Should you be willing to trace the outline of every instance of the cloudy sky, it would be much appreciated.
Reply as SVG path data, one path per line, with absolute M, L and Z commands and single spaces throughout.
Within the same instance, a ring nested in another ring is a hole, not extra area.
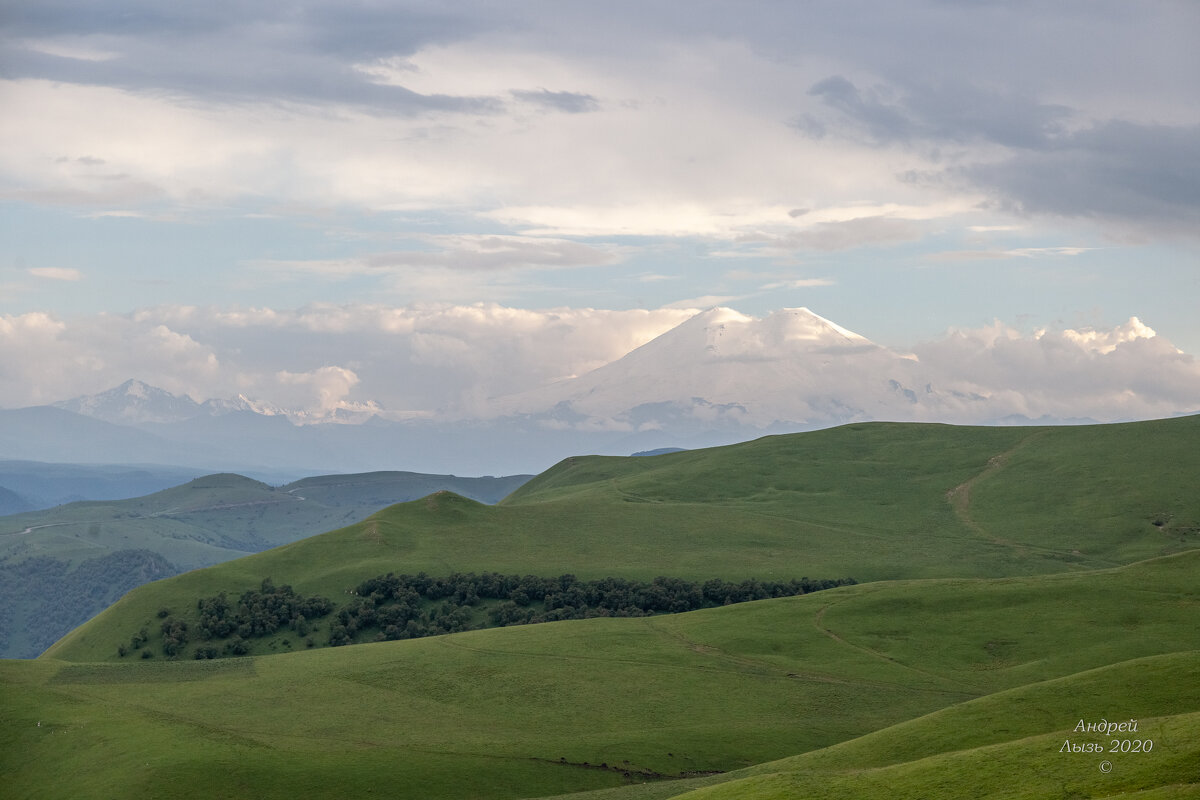
M 168 4 L 150 0 L 7 0 L 0 10 L 0 408 L 48 402 L 102 390 L 133 377 L 200 399 L 243 392 L 278 404 L 320 407 L 376 401 L 397 412 L 420 413 L 588 371 L 715 304 L 757 315 L 800 305 L 897 351 L 957 353 L 955 341 L 1036 338 L 1042 330 L 1079 332 L 1054 341 L 1112 338 L 1135 318 L 1166 344 L 1153 353 L 1200 355 L 1200 4 L 1189 0 L 825 2 L 370 2 L 366 0 Z

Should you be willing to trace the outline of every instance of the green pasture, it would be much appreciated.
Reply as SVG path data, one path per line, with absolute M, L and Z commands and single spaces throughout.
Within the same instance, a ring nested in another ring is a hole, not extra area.
M 392 507 L 339 530 L 140 587 L 31 662 L 0 661 L 0 770 L 6 797 L 301 797 L 526 798 L 571 795 L 583 800 L 656 800 L 660 798 L 1129 797 L 1153 800 L 1200 796 L 1200 446 L 1200 417 L 1123 425 L 1050 428 L 959 428 L 936 425 L 868 424 L 651 458 L 569 458 L 491 507 L 446 491 Z M 452 572 L 741 580 L 855 577 L 860 585 L 676 615 L 561 622 L 339 648 L 307 647 L 286 631 L 257 642 L 251 658 L 167 661 L 155 647 L 161 609 L 185 619 L 199 598 L 257 588 L 264 577 L 343 604 L 359 581 L 388 572 Z M 1152 752 L 1113 754 L 1109 772 L 1099 770 L 1102 755 L 1061 751 L 1077 723 L 1134 718 Z M 154 658 L 119 658 L 115 647 L 144 624 Z
M 754 768 L 754 772 L 710 777 L 728 784 L 704 789 L 722 797 L 804 796 L 820 783 L 827 796 L 873 796 L 888 787 L 912 787 L 910 797 L 937 785 L 959 786 L 989 764 L 1027 762 L 1029 769 L 1084 782 L 1083 757 L 1057 753 L 1063 734 L 1082 719 L 1161 718 L 1158 748 L 1141 760 L 1122 757 L 1127 789 L 1154 786 L 1151 775 L 1177 776 L 1198 752 L 1195 715 L 1200 709 L 1200 625 L 1200 552 L 1190 552 L 1109 571 L 1000 579 L 910 581 L 856 586 L 664 617 L 586 620 L 470 632 L 434 638 L 228 660 L 124 663 L 0 662 L 5 690 L 3 768 L 12 797 L 255 796 L 526 797 L 654 782 L 646 798 L 697 787 L 661 780 Z M 1022 784 L 1035 797 L 1033 777 Z

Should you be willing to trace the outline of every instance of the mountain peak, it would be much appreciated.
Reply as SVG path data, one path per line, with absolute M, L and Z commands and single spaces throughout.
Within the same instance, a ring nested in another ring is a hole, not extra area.
M 686 426 L 808 424 L 862 419 L 898 403 L 912 404 L 910 398 L 892 386 L 916 386 L 912 362 L 804 308 L 784 308 L 758 319 L 721 306 L 701 312 L 619 359 L 575 379 L 497 401 L 499 412 L 549 415 L 562 424 L 579 424 L 578 418 L 617 429 L 632 430 Z M 864 405 L 848 406 L 834 395 L 835 388 L 851 379 L 859 385 L 855 394 Z
M 93 395 L 86 395 L 53 404 L 54 407 L 117 424 L 129 424 L 171 422 L 181 421 L 197 415 L 202 407 L 186 395 L 180 397 L 136 379 L 130 379 L 115 388 Z
M 798 340 L 821 341 L 827 344 L 839 343 L 854 344 L 871 344 L 868 339 L 833 322 L 813 312 L 806 307 L 780 309 L 767 316 L 763 322 L 779 331 L 781 335 L 787 339 Z

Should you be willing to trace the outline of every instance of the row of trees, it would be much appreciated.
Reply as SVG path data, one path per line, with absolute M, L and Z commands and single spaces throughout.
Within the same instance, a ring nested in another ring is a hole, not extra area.
M 854 579 L 769 581 L 749 580 L 734 583 L 716 579 L 699 582 L 661 576 L 646 582 L 611 577 L 583 582 L 570 573 L 551 578 L 483 573 L 455 573 L 445 577 L 389 573 L 361 582 L 352 593 L 355 597 L 330 619 L 327 645 L 340 646 L 367 640 L 379 641 L 418 638 L 484 627 L 504 626 L 593 617 L 632 617 L 682 612 L 748 601 L 792 596 L 855 583 Z M 197 659 L 247 654 L 253 639 L 269 636 L 286 627 L 301 637 L 308 636 L 315 622 L 334 611 L 333 601 L 322 596 L 301 597 L 289 585 L 275 586 L 269 578 L 233 601 L 224 593 L 197 600 L 198 621 L 190 628 L 185 620 L 171 618 L 167 609 L 160 611 L 164 655 L 174 658 L 184 651 L 191 635 L 202 642 L 194 652 Z M 121 655 L 144 646 L 150 637 L 145 627 L 120 647 Z
M 444 578 L 390 573 L 363 582 L 354 590 L 359 600 L 339 612 L 331 634 L 330 645 L 348 644 L 362 631 L 377 629 L 376 640 L 404 639 L 466 630 L 472 615 L 466 609 L 490 600 L 487 617 L 492 627 L 594 617 L 625 617 L 688 611 L 748 601 L 798 595 L 856 582 L 852 579 L 816 580 L 805 578 L 783 582 L 748 580 L 736 583 L 713 579 L 701 583 L 660 576 L 648 583 L 612 577 L 584 582 L 569 574 L 549 578 L 482 573 L 455 573 Z M 444 601 L 431 609 L 429 601 Z

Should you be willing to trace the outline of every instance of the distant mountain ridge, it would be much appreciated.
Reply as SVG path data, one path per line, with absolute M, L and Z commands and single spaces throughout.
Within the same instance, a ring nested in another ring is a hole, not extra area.
M 232 399 L 209 399 L 201 403 L 194 400 L 189 395 L 178 396 L 135 379 L 129 379 L 118 387 L 93 395 L 86 395 L 50 404 L 54 407 L 115 424 L 132 425 L 180 422 L 204 416 L 218 416 L 240 411 L 271 416 L 286 413 L 281 409 L 269 404 L 254 402 L 242 395 Z
M 485 503 L 495 503 L 525 482 L 530 475 L 477 478 L 398 472 L 313 476 L 277 487 L 236 474 L 212 474 L 143 496 L 119 500 L 76 502 L 48 509 L 0 516 L 0 658 L 32 658 L 55 640 L 138 584 L 233 559 L 353 523 L 390 504 L 411 500 L 448 489 Z M 61 591 L 47 594 L 38 587 L 53 582 Z M 72 465 L 60 465 L 59 473 L 70 474 Z M 149 474 L 143 480 L 154 482 L 161 476 Z

